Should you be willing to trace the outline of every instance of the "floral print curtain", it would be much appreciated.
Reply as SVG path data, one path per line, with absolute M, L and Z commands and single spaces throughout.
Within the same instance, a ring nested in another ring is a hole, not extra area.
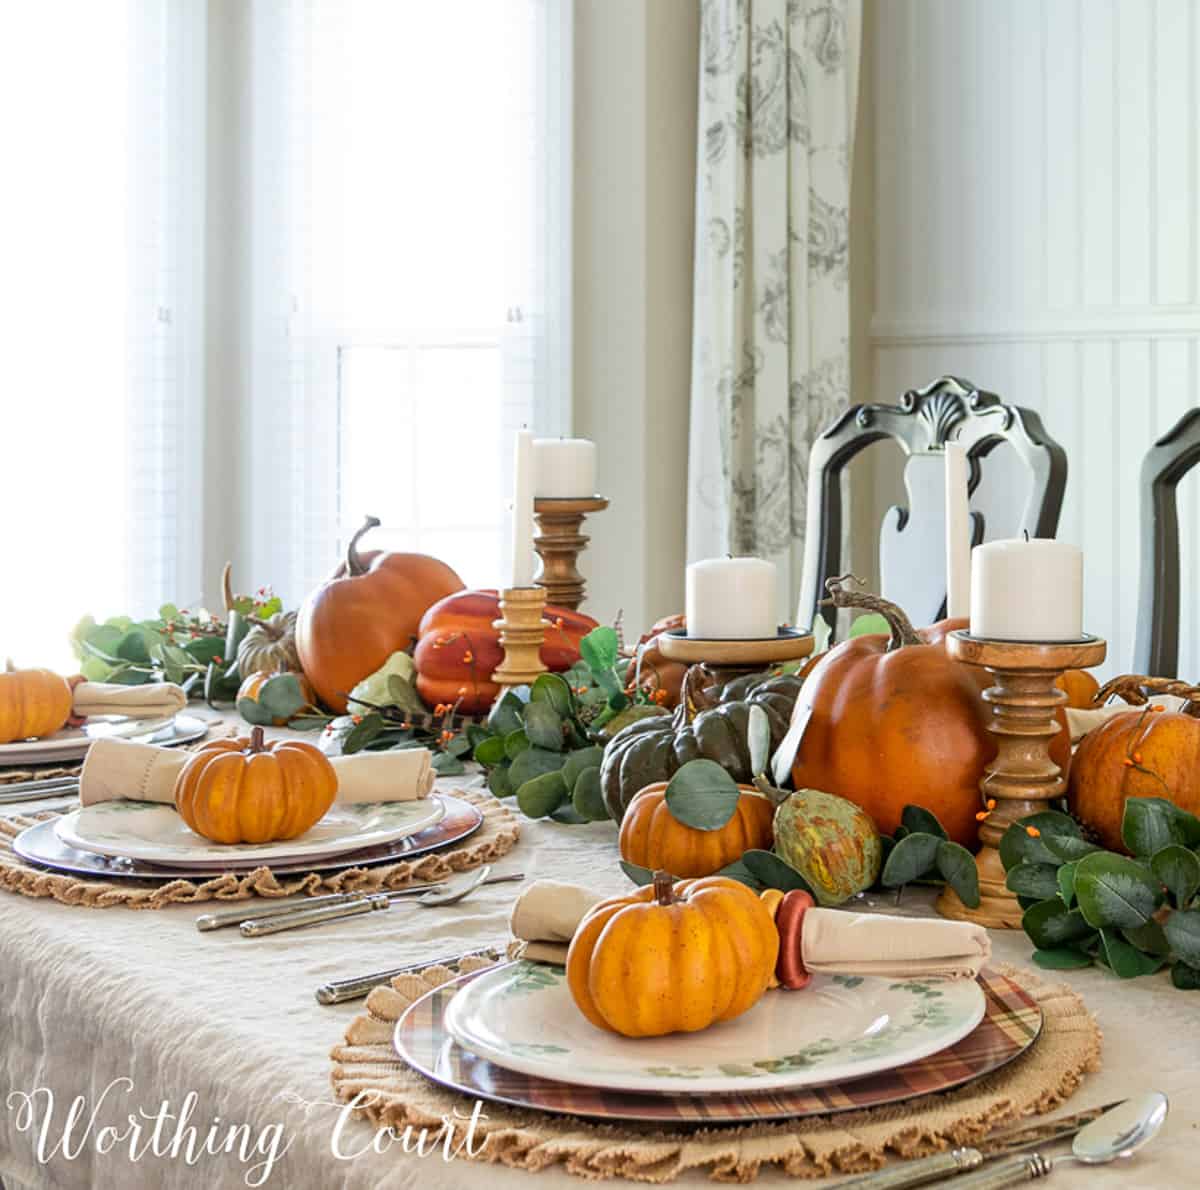
M 689 558 L 752 554 L 778 563 L 781 607 L 790 609 L 800 583 L 809 450 L 814 439 L 848 402 L 849 346 L 848 237 L 849 181 L 857 71 L 860 0 L 702 0 L 702 19 L 688 526 Z

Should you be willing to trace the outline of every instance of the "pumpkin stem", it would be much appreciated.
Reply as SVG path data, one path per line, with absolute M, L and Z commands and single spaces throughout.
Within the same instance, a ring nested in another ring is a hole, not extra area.
M 8 657 L 5 662 L 5 672 L 10 673 L 16 672 L 16 667 L 11 657 Z
M 365 573 L 367 569 L 358 552 L 358 544 L 360 540 L 367 532 L 381 524 L 379 518 L 371 515 L 367 515 L 362 525 L 354 534 L 347 545 L 346 560 L 347 573 L 351 576 L 359 576 Z
M 838 608 L 857 608 L 880 615 L 888 622 L 891 634 L 887 652 L 903 647 L 925 644 L 902 609 L 895 603 L 865 591 L 856 591 L 851 588 L 850 583 L 865 586 L 863 581 L 851 573 L 828 579 L 825 585 L 830 594 L 829 602 Z
M 227 612 L 234 610 L 234 596 L 233 596 L 231 575 L 232 569 L 232 561 L 227 561 L 223 569 L 221 582 L 224 607 Z
M 755 788 L 776 806 L 780 805 L 791 797 L 791 791 L 783 790 L 770 784 L 764 774 L 759 774 L 754 777 L 753 782 Z
M 653 889 L 656 902 L 660 905 L 666 906 L 674 903 L 676 899 L 673 893 L 674 878 L 671 873 L 661 869 L 655 871 L 653 875 Z
M 265 740 L 263 728 L 259 726 L 252 727 L 248 751 L 252 754 L 265 751 Z
M 1093 697 L 1093 704 L 1103 705 L 1116 694 L 1132 706 L 1145 706 L 1152 694 L 1167 694 L 1184 698 L 1189 701 L 1182 709 L 1184 713 L 1200 719 L 1200 687 L 1178 679 L 1131 674 L 1114 677 L 1102 686 Z

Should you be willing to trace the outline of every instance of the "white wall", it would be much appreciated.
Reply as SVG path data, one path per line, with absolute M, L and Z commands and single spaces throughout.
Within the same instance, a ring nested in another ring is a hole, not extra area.
M 1200 6 L 1186 0 L 876 0 L 867 6 L 866 84 L 873 179 L 871 235 L 854 240 L 873 252 L 867 336 L 854 398 L 886 400 L 943 372 L 957 373 L 1037 411 L 1068 453 L 1070 475 L 1059 535 L 1086 551 L 1085 628 L 1110 640 L 1109 674 L 1131 663 L 1137 611 L 1137 480 L 1141 456 L 1198 398 L 1197 347 L 1200 342 L 1200 86 Z M 1200 675 L 1200 636 L 1195 599 L 1184 598 L 1180 673 Z M 1180 488 L 1184 532 L 1199 525 L 1196 486 Z M 1200 551 L 1184 549 L 1184 592 L 1200 590 Z M 880 479 L 880 501 L 890 498 L 889 479 Z
M 622 607 L 631 639 L 657 617 L 682 610 L 685 557 L 686 476 L 699 22 L 696 0 L 577 0 L 575 20 L 574 431 L 598 442 L 600 492 L 612 501 L 609 510 L 590 517 L 584 529 L 593 539 L 579 566 L 589 580 L 584 610 L 606 622 Z

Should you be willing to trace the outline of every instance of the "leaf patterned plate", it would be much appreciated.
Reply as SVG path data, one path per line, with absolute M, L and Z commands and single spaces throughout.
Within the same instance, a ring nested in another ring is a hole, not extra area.
M 55 833 L 69 847 L 106 856 L 122 857 L 170 867 L 209 868 L 222 872 L 232 861 L 240 865 L 259 862 L 272 865 L 317 860 L 401 839 L 436 824 L 445 813 L 444 802 L 437 796 L 404 802 L 348 804 L 336 803 L 316 825 L 297 838 L 265 844 L 215 844 L 192 831 L 173 807 L 159 803 L 125 800 L 104 802 L 76 810 L 55 820 Z
M 876 977 L 816 976 L 804 991 L 771 990 L 746 1014 L 700 1032 L 631 1040 L 593 1027 L 579 1012 L 570 994 L 562 967 L 523 961 L 490 970 L 461 988 L 445 1009 L 445 1030 L 461 1046 L 499 1066 L 529 1075 L 590 1087 L 659 1094 L 740 1093 L 796 1088 L 855 1079 L 910 1063 L 949 1047 L 974 1030 L 985 1014 L 985 997 L 977 981 L 894 980 Z
M 167 719 L 148 720 L 108 716 L 94 717 L 81 727 L 65 728 L 47 737 L 0 745 L 0 766 L 23 766 L 82 759 L 95 739 L 103 738 L 123 738 L 160 746 L 179 746 L 203 738 L 210 726 L 204 720 L 192 715 L 182 713 Z

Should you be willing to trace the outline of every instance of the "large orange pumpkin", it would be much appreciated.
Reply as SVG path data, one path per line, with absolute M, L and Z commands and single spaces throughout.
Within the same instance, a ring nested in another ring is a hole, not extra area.
M 463 714 L 479 714 L 489 709 L 500 688 L 490 678 L 505 656 L 493 622 L 500 618 L 499 595 L 495 589 L 457 591 L 429 607 L 420 622 L 414 660 L 418 674 L 416 682 L 418 693 L 429 706 L 457 704 Z M 551 672 L 564 672 L 580 659 L 580 640 L 598 625 L 590 616 L 548 603 L 544 609 L 545 635 L 539 658 Z
M 66 724 L 72 710 L 72 692 L 67 680 L 54 672 L 44 669 L 17 670 L 10 659 L 0 677 L 0 744 L 51 735 Z
M 653 883 L 630 894 L 601 902 L 586 915 L 571 940 L 566 966 L 568 985 L 576 1004 L 594 1026 L 632 1037 L 696 1031 L 744 1013 L 758 1001 L 773 977 L 780 940 L 769 910 L 747 886 L 719 876 L 673 884 L 670 874 L 656 871 Z
M 1200 721 L 1189 714 L 1146 709 L 1116 715 L 1083 737 L 1072 761 L 1067 798 L 1073 814 L 1098 834 L 1100 842 L 1110 850 L 1125 851 L 1121 830 L 1126 800 L 1131 797 L 1165 797 L 1192 814 L 1200 814 Z
M 794 787 L 819 789 L 856 803 L 870 814 L 881 833 L 894 834 L 905 804 L 916 803 L 935 814 L 952 839 L 968 847 L 975 846 L 980 805 L 979 780 L 997 750 L 986 728 L 988 710 L 979 695 L 989 683 L 986 671 L 953 660 L 945 651 L 945 638 L 955 625 L 944 622 L 917 633 L 901 609 L 885 600 L 851 591 L 838 579 L 828 583 L 837 605 L 860 607 L 883 614 L 891 626 L 891 633 L 855 636 L 830 650 L 805 678 L 792 718 L 812 711 L 793 766 Z
M 296 644 L 303 670 L 324 704 L 340 714 L 346 710 L 346 696 L 356 683 L 380 669 L 393 653 L 409 648 L 414 643 L 424 611 L 444 597 L 463 588 L 462 580 L 448 565 L 428 555 L 377 551 L 362 556 L 356 547 L 363 534 L 380 523 L 370 516 L 349 542 L 345 561 L 333 577 L 312 593 L 301 607 L 296 625 Z
M 665 800 L 666 783 L 660 782 L 646 787 L 635 796 L 623 818 L 619 838 L 620 854 L 626 861 L 651 870 L 662 869 L 679 878 L 708 876 L 740 858 L 747 849 L 770 849 L 773 841 L 774 803 L 750 786 L 743 785 L 734 815 L 723 827 L 715 830 L 698 830 L 675 818 Z
M 328 759 L 313 745 L 293 739 L 264 744 L 262 727 L 255 727 L 249 738 L 224 739 L 205 744 L 191 757 L 176 778 L 174 789 L 176 807 L 185 823 L 201 836 L 222 844 L 261 843 L 293 838 L 307 831 L 328 811 L 336 796 L 338 779 Z

